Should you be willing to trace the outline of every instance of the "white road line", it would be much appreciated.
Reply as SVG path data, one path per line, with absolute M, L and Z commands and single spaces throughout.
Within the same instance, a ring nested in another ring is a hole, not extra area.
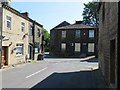
M 94 67 L 92 66 L 86 66 L 89 67 Z
M 47 67 L 34 73 L 28 76 L 25 77 L 28 78 L 29 78 L 43 71 L 47 69 Z

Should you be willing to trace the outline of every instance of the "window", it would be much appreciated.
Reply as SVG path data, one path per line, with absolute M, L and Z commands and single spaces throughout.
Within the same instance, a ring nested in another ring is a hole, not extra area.
M 19 55 L 23 55 L 23 44 L 17 44 L 16 47 L 16 55 L 19 56 Z
M 11 17 L 7 16 L 6 17 L 6 25 L 8 29 L 11 29 Z
M 76 38 L 80 38 L 80 30 L 76 30 Z
M 94 50 L 95 44 L 93 43 L 89 43 L 88 46 L 88 52 L 94 52 Z
M 35 48 L 35 54 L 38 54 L 39 52 L 39 48 Z
M 21 31 L 24 32 L 25 30 L 25 23 L 22 22 L 21 25 Z
M 35 54 L 39 53 L 39 49 L 40 43 L 39 42 L 35 42 L 34 45 L 35 50 Z
M 62 38 L 66 38 L 66 31 L 62 31 Z
M 66 43 L 62 43 L 61 46 L 61 50 L 64 51 L 66 50 Z
M 39 38 L 41 34 L 40 32 L 41 30 L 39 28 L 37 32 L 38 36 Z
M 33 27 L 34 26 L 30 25 L 29 35 L 31 35 L 32 37 L 33 33 Z
M 80 52 L 81 48 L 81 44 L 79 43 L 75 43 L 75 52 Z
M 89 30 L 89 38 L 94 38 L 94 30 Z

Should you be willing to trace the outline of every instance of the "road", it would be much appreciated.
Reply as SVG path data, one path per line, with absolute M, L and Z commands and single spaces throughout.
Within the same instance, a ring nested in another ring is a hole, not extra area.
M 93 69 L 98 67 L 98 63 L 96 59 L 89 59 L 71 58 L 45 58 L 45 60 L 43 61 L 36 62 L 28 64 L 19 65 L 14 67 L 15 68 L 10 68 L 2 71 L 2 87 L 5 88 L 96 88 L 96 82 L 94 72 L 95 72 Z

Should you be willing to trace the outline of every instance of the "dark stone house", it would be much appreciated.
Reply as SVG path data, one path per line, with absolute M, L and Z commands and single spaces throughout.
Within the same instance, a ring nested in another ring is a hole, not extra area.
M 97 29 L 94 27 L 89 26 L 82 24 L 82 21 L 76 21 L 76 23 L 71 25 L 69 23 L 65 22 L 62 23 L 57 26 L 50 31 L 50 40 L 51 38 L 50 47 L 50 55 L 56 56 L 67 57 L 84 57 L 90 55 L 97 55 L 97 38 L 98 40 L 97 35 Z
M 103 76 L 104 76 L 106 81 L 110 86 L 111 87 L 116 88 L 120 88 L 120 46 L 119 48 L 120 44 L 120 20 L 119 22 L 120 14 L 120 3 L 116 2 L 102 2 L 100 3 L 99 4 L 99 11 L 98 9 L 99 13 L 99 63 L 100 63 L 99 65 L 100 69 L 102 72 Z

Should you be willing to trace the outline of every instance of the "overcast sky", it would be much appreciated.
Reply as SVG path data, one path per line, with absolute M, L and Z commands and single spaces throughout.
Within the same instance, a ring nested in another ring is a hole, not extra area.
M 12 2 L 11 5 L 14 9 L 16 9 L 21 12 L 27 12 L 25 11 L 29 12 L 29 17 L 30 17 L 35 20 L 39 23 L 43 25 L 45 29 L 49 30 L 48 31 L 60 23 L 64 21 L 66 21 L 72 24 L 76 22 L 74 21 L 82 20 L 83 16 L 82 18 L 82 14 L 84 6 L 84 5 L 82 4 L 87 3 L 90 1 L 88 0 L 83 1 L 81 0 L 83 2 Z

